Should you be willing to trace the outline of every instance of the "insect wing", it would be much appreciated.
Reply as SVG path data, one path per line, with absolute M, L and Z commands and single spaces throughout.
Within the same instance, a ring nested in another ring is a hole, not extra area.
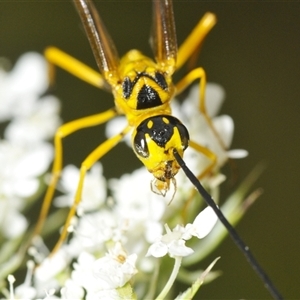
M 98 66 L 102 74 L 109 83 L 109 78 L 118 78 L 118 69 L 119 61 L 118 54 L 116 48 L 101 19 L 97 11 L 92 2 L 84 0 L 73 0 L 77 10 L 79 14 L 87 35 L 94 55 Z
M 175 70 L 177 51 L 177 45 L 176 32 L 174 18 L 172 0 L 153 0 L 153 20 L 152 45 L 154 53 L 155 58 L 157 62 L 163 70 L 172 74 Z

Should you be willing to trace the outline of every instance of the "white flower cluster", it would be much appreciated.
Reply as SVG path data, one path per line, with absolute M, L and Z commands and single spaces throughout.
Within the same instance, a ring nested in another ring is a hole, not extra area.
M 0 121 L 3 125 L 4 131 L 1 135 L 0 142 L 0 234 L 3 238 L 12 239 L 17 238 L 25 232 L 28 224 L 26 219 L 22 213 L 28 203 L 28 199 L 36 194 L 41 184 L 39 177 L 47 171 L 52 160 L 53 153 L 51 144 L 47 140 L 53 137 L 54 133 L 60 122 L 59 113 L 60 103 L 54 96 L 43 96 L 48 87 L 47 69 L 45 60 L 41 55 L 34 53 L 29 53 L 22 56 L 10 72 L 4 71 L 4 66 L 0 64 Z
M 102 173 L 101 163 L 96 163 L 87 174 L 85 179 L 82 200 L 77 210 L 77 217 L 72 222 L 70 238 L 53 256 L 48 257 L 48 251 L 42 240 L 36 241 L 35 246 L 30 249 L 30 253 L 39 265 L 35 270 L 32 261 L 27 262 L 28 273 L 24 283 L 13 289 L 13 278 L 9 276 L 10 292 L 15 298 L 26 299 L 120 299 L 153 298 L 159 290 L 164 288 L 164 294 L 168 292 L 179 270 L 178 259 L 194 254 L 193 246 L 210 234 L 218 219 L 211 208 L 202 209 L 200 201 L 190 209 L 187 201 L 193 194 L 191 185 L 182 172 L 177 175 L 177 192 L 171 204 L 168 193 L 165 198 L 151 192 L 150 186 L 151 176 L 144 167 L 107 182 Z M 49 96 L 40 97 L 47 87 L 47 81 L 45 61 L 38 54 L 27 54 L 20 59 L 11 73 L 0 72 L 0 117 L 2 121 L 11 121 L 5 130 L 5 140 L 0 142 L 0 207 L 0 229 L 7 238 L 22 234 L 26 229 L 26 222 L 20 212 L 24 198 L 32 196 L 36 192 L 39 185 L 38 177 L 48 168 L 52 153 L 51 147 L 44 141 L 52 136 L 59 123 L 58 111 L 59 105 L 55 97 Z M 173 112 L 188 128 L 191 138 L 207 147 L 217 155 L 218 161 L 213 174 L 209 178 L 205 178 L 205 185 L 213 193 L 224 179 L 219 170 L 229 157 L 240 157 L 247 155 L 245 151 L 230 152 L 223 149 L 197 109 L 198 103 L 198 86 L 194 86 L 183 104 L 173 101 Z M 215 117 L 224 97 L 224 90 L 216 84 L 207 84 L 207 96 L 208 112 L 225 145 L 229 148 L 233 134 L 233 120 L 228 116 Z M 62 195 L 53 200 L 57 207 L 71 207 L 79 176 L 79 170 L 74 166 L 66 166 L 63 170 L 58 188 Z M 192 150 L 187 150 L 184 159 L 197 175 L 210 163 L 207 158 Z M 172 270 L 169 266 L 158 272 L 159 266 L 166 254 L 177 261 L 177 267 Z M 107 134 L 111 136 L 125 119 L 120 117 L 108 123 Z M 164 274 L 161 278 L 166 278 L 166 274 L 172 273 L 166 289 L 160 280 L 160 272 Z M 151 286 L 157 286 L 155 290 L 149 291 Z M 107 197 L 107 185 L 111 195 Z
M 195 236 L 200 239 L 205 237 L 213 228 L 217 221 L 217 217 L 212 208 L 208 207 L 199 213 L 192 224 L 189 223 L 185 226 L 178 225 L 171 231 L 169 227 L 166 224 L 165 227 L 167 233 L 157 238 L 155 242 L 150 246 L 146 255 L 147 256 L 161 257 L 167 254 L 171 257 L 184 257 L 193 253 L 193 249 L 186 247 L 185 242 Z

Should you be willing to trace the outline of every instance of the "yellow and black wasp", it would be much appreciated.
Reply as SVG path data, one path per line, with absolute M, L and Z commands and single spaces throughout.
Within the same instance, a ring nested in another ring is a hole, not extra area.
M 51 180 L 43 204 L 35 234 L 39 233 L 46 217 L 63 166 L 62 157 L 63 150 L 62 143 L 63 138 L 81 129 L 102 124 L 118 115 L 125 115 L 127 119 L 127 125 L 120 133 L 103 142 L 85 158 L 80 167 L 80 176 L 74 201 L 59 240 L 54 248 L 53 253 L 58 249 L 66 237 L 68 227 L 80 201 L 86 172 L 100 159 L 115 146 L 119 143 L 124 136 L 132 130 L 132 147 L 136 155 L 154 177 L 151 190 L 164 196 L 172 183 L 176 189 L 175 177 L 180 167 L 173 154 L 174 148 L 182 158 L 185 149 L 189 146 L 207 157 L 211 163 L 199 175 L 198 179 L 209 173 L 213 168 L 217 159 L 215 154 L 191 139 L 185 126 L 176 118 L 172 114 L 170 106 L 173 97 L 180 93 L 194 81 L 198 79 L 200 92 L 199 109 L 206 119 L 208 124 L 220 140 L 206 112 L 205 100 L 206 75 L 203 68 L 197 68 L 191 71 L 177 83 L 173 83 L 172 76 L 199 48 L 208 33 L 216 23 L 216 16 L 211 13 L 206 13 L 180 47 L 177 49 L 176 35 L 172 4 L 172 0 L 153 0 L 153 21 L 152 46 L 154 54 L 154 60 L 144 55 L 138 50 L 130 50 L 120 60 L 113 42 L 92 2 L 85 0 L 73 0 L 80 17 L 88 38 L 100 72 L 94 70 L 57 48 L 51 47 L 45 50 L 45 55 L 51 67 L 57 66 L 69 72 L 75 76 L 101 89 L 111 90 L 114 100 L 114 107 L 106 111 L 72 121 L 59 127 L 55 135 L 55 155 Z

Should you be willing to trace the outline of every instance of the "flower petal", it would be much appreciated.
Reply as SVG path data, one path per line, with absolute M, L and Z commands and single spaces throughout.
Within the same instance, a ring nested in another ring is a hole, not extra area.
M 47 69 L 47 64 L 43 56 L 37 53 L 32 52 L 28 52 L 20 57 L 11 73 L 10 74 L 11 78 L 15 84 L 14 89 L 15 93 L 25 94 L 27 93 L 42 94 L 46 90 L 48 86 Z
M 194 250 L 186 246 L 185 245 L 185 241 L 182 239 L 178 239 L 180 240 L 175 240 L 170 243 L 169 246 L 169 251 L 170 257 L 184 257 L 189 255 L 193 253 L 194 251 Z
M 168 248 L 166 244 L 159 241 L 160 242 L 156 242 L 150 246 L 147 252 L 146 257 L 151 256 L 158 257 L 156 258 L 165 256 L 168 252 Z
M 194 234 L 196 236 L 200 239 L 205 237 L 205 236 L 209 234 L 209 233 L 215 225 L 218 219 L 217 215 L 215 213 L 211 207 L 207 207 L 198 214 L 193 223 L 193 226 L 194 224 L 196 230 Z
M 227 151 L 227 153 L 228 157 L 234 159 L 238 159 L 247 157 L 249 153 L 248 152 L 247 150 L 241 149 L 235 149 Z

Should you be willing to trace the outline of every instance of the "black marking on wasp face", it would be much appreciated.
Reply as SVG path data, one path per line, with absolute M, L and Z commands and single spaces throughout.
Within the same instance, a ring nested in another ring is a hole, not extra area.
M 189 135 L 187 130 L 185 126 L 176 118 L 172 116 L 168 115 L 161 115 L 159 116 L 151 117 L 146 119 L 138 126 L 136 130 L 136 134 L 133 141 L 133 146 L 137 154 L 145 158 L 149 156 L 150 154 L 148 147 L 146 135 L 147 135 L 154 141 L 156 145 L 162 148 L 165 148 L 168 142 L 173 138 L 177 138 L 174 134 L 174 129 L 177 128 L 180 136 L 180 140 L 177 144 L 181 146 L 184 151 L 188 146 Z
M 132 94 L 133 89 L 135 85 L 142 77 L 146 77 L 154 81 L 161 89 L 165 90 L 169 89 L 167 83 L 163 74 L 157 71 L 153 77 L 146 72 L 139 72 L 132 82 L 129 77 L 125 77 L 122 85 L 123 93 L 123 97 L 128 100 Z M 137 97 L 137 105 L 136 109 L 140 110 L 141 109 L 145 109 L 155 107 L 163 104 L 159 94 L 154 87 L 145 83 L 138 92 Z

